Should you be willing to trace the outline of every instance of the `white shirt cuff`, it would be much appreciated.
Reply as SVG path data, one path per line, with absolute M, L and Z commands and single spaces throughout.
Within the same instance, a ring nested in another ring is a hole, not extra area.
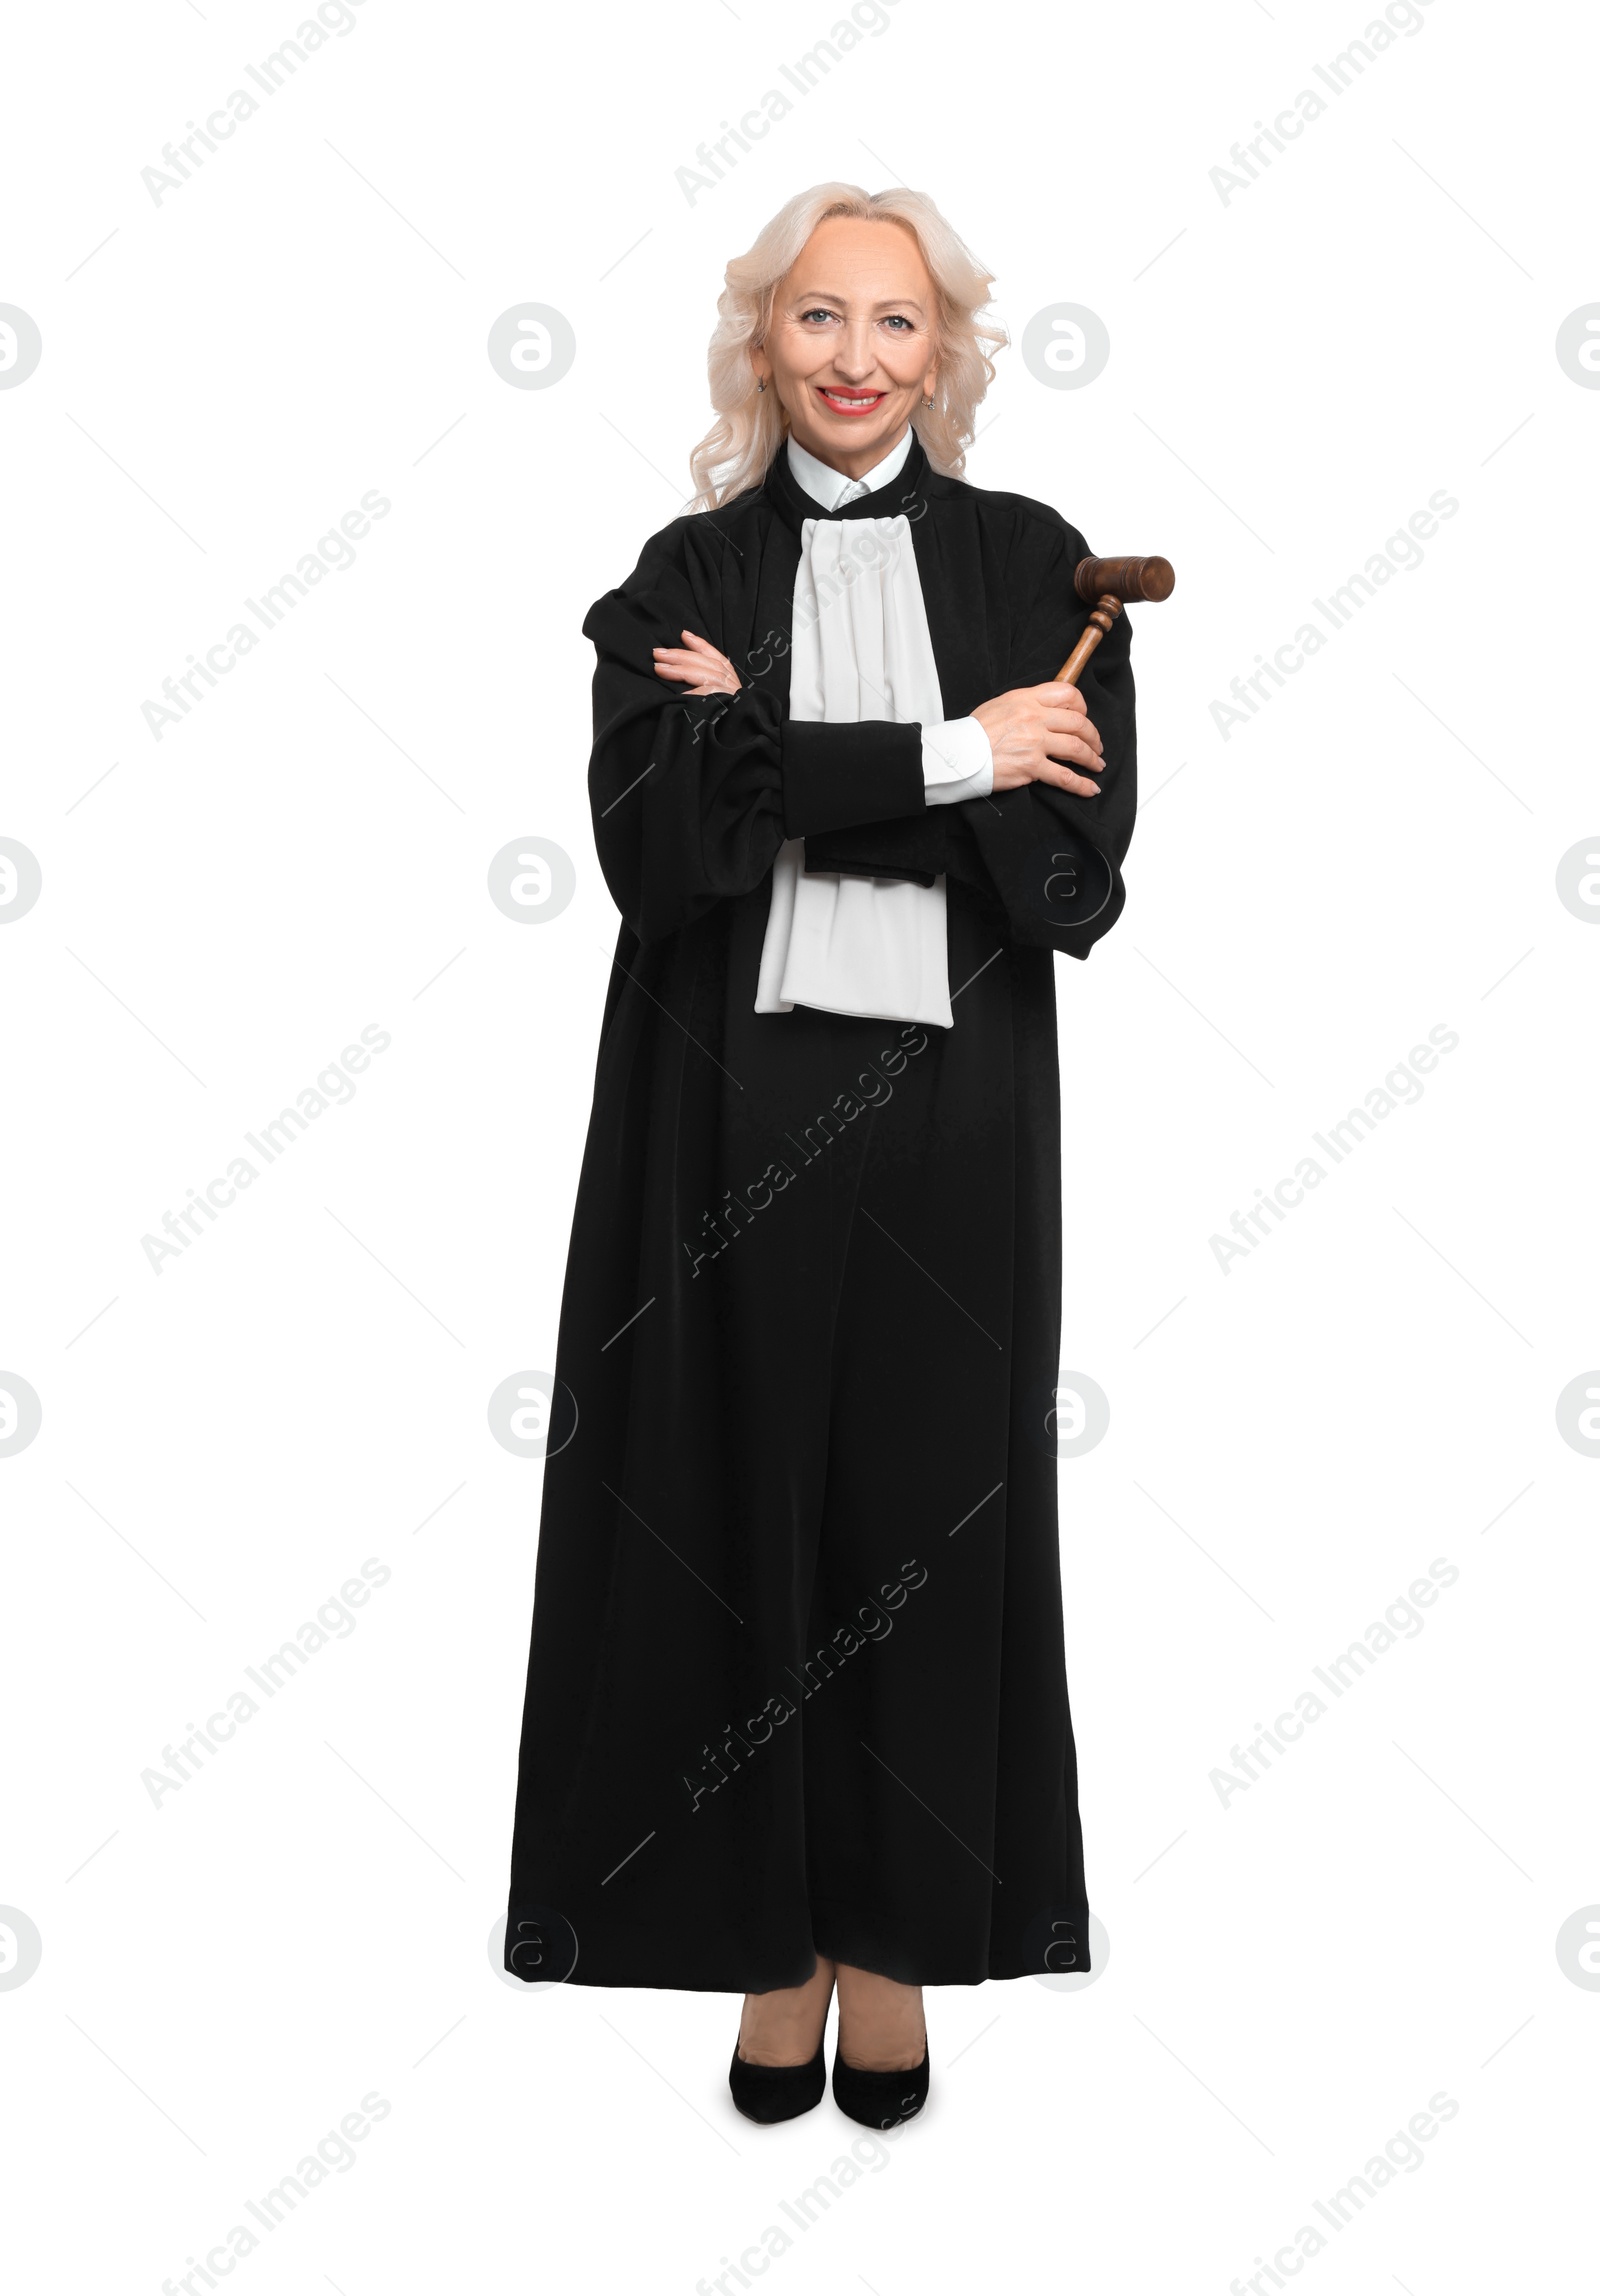
M 922 727 L 922 759 L 926 804 L 945 804 L 991 795 L 993 783 L 992 752 L 987 734 L 980 722 L 970 716 Z

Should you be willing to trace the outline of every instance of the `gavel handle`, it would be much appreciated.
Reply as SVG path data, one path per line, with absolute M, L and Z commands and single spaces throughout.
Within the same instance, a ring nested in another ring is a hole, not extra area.
M 1088 624 L 1068 659 L 1057 674 L 1057 682 L 1076 684 L 1087 662 L 1104 635 L 1108 634 L 1116 618 L 1122 612 L 1122 601 L 1110 593 L 1100 596 L 1090 614 Z

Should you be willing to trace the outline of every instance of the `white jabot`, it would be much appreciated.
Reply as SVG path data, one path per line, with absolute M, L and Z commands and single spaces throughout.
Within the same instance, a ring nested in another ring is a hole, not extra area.
M 925 802 L 948 803 L 990 793 L 993 757 L 983 728 L 974 718 L 946 721 L 908 518 L 898 517 L 804 520 L 793 604 L 790 716 L 797 721 L 843 723 L 874 719 L 921 726 Z M 802 839 L 785 840 L 776 859 L 755 1011 L 781 1014 L 797 1003 L 833 1012 L 951 1026 L 944 877 L 927 887 L 904 881 L 805 874 Z M 910 426 L 894 450 L 860 480 L 850 480 L 789 439 L 786 450 L 795 480 L 829 511 L 889 483 L 911 453 Z

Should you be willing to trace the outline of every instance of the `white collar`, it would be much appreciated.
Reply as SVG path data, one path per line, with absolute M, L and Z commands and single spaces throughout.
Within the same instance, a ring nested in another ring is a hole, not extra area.
M 901 470 L 910 454 L 914 433 L 909 422 L 898 444 L 860 480 L 852 480 L 805 449 L 791 436 L 787 440 L 788 467 L 800 487 L 827 512 L 887 484 Z

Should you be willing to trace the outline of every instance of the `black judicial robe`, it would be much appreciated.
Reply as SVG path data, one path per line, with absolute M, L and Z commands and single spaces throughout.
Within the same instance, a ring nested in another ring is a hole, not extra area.
M 505 1966 L 528 1980 L 742 1992 L 801 1984 L 822 1954 L 914 1984 L 966 1984 L 1088 1964 L 1086 1895 L 1064 1653 L 1054 1433 L 1062 1268 L 1061 1149 L 1053 951 L 1083 957 L 1119 915 L 1135 802 L 1134 698 L 1124 617 L 1092 658 L 1081 685 L 1106 755 L 1093 799 L 1034 784 L 984 800 L 926 806 L 917 726 L 788 721 L 790 622 L 803 519 L 827 515 L 796 484 L 781 451 L 761 486 L 664 528 L 583 625 L 598 651 L 590 790 L 600 864 L 623 920 L 607 997 L 560 1320 L 514 1828 Z M 1071 580 L 1086 543 L 1050 506 L 936 475 L 918 442 L 892 482 L 831 515 L 908 518 L 947 718 L 1055 674 L 1087 620 Z M 952 1028 L 754 1006 L 774 861 L 784 837 L 803 837 L 807 870 L 946 881 Z M 745 680 L 738 696 L 688 697 L 654 675 L 651 650 L 689 628 L 722 650 Z

